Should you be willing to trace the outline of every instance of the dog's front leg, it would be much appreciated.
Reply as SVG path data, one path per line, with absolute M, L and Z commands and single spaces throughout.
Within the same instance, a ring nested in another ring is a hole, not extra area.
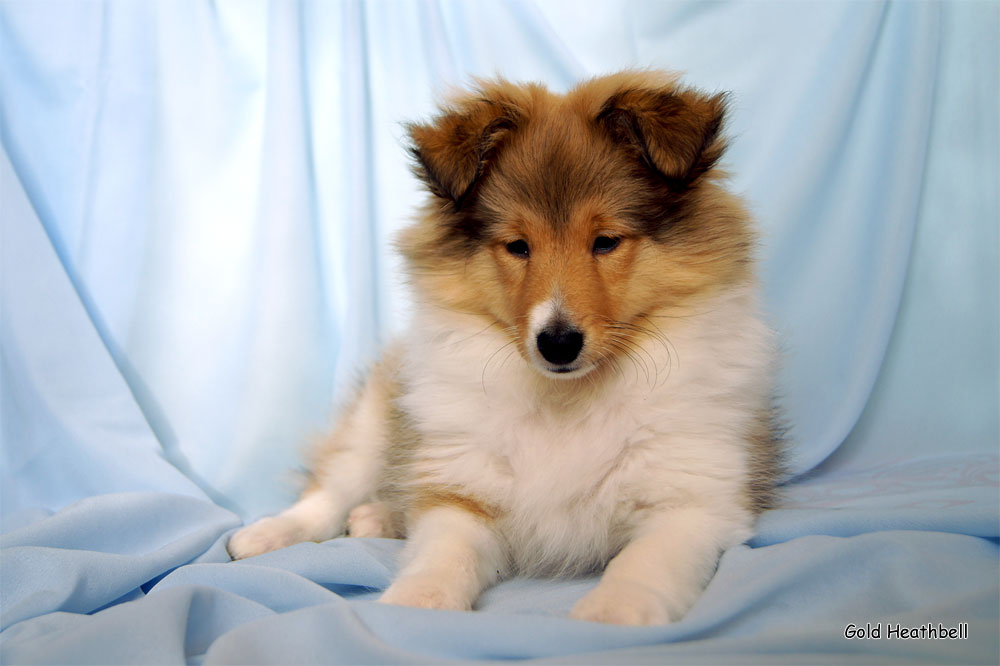
M 734 516 L 723 518 L 702 508 L 680 508 L 654 515 L 640 526 L 632 540 L 609 563 L 599 584 L 576 604 L 570 613 L 573 618 L 614 624 L 643 625 L 665 624 L 680 619 L 697 599 L 714 572 L 719 556 L 724 549 L 750 537 L 752 520 L 747 516 L 734 520 Z
M 440 609 L 470 610 L 483 589 L 494 583 L 507 567 L 506 552 L 500 539 L 487 518 L 456 505 L 442 504 L 424 511 L 410 524 L 408 541 L 403 554 L 403 566 L 398 577 L 381 597 L 380 602 L 409 606 Z

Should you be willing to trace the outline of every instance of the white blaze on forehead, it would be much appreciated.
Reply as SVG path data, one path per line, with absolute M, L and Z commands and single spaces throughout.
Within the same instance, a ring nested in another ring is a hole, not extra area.
M 529 317 L 529 329 L 532 335 L 536 335 L 556 318 L 561 310 L 561 304 L 557 298 L 550 298 L 541 302 L 532 308 Z

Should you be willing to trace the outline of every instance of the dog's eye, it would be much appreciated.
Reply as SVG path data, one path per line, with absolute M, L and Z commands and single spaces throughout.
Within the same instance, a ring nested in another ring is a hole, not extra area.
M 530 253 L 529 247 L 526 241 L 522 240 L 517 240 L 506 244 L 506 250 L 512 255 L 523 258 L 527 258 Z
M 607 254 L 613 251 L 620 243 L 620 238 L 607 236 L 599 236 L 594 240 L 593 249 L 593 254 Z

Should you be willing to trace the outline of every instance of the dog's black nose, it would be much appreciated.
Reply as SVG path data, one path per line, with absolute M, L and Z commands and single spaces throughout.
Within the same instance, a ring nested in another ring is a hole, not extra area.
M 552 364 L 561 365 L 569 364 L 577 358 L 583 346 L 583 333 L 576 329 L 562 324 L 557 324 L 541 330 L 536 339 L 538 349 L 542 356 Z

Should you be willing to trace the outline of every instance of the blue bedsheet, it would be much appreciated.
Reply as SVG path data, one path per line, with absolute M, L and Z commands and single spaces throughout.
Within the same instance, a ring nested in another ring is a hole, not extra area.
M 428 611 L 385 606 L 373 601 L 392 578 L 401 541 L 340 538 L 321 544 L 303 544 L 235 563 L 229 561 L 224 542 L 240 522 L 237 516 L 204 500 L 168 494 L 128 493 L 93 497 L 3 536 L 3 658 L 5 663 L 441 663 L 452 661 L 527 659 L 581 663 L 993 663 L 998 651 L 996 488 L 996 456 L 968 455 L 873 469 L 866 473 L 812 480 L 789 487 L 785 506 L 764 516 L 757 538 L 726 553 L 707 591 L 683 622 L 663 628 L 622 628 L 570 621 L 564 615 L 597 579 L 562 581 L 515 579 L 486 592 L 474 613 Z M 966 631 L 967 640 L 890 638 L 890 632 L 929 625 Z M 849 626 L 881 626 L 881 639 L 846 639 Z
M 43 3 L 0 1 L 0 521 L 0 663 L 438 663 L 519 659 L 564 663 L 999 663 L 1000 659 L 1000 386 L 1000 193 L 1000 8 L 994 3 L 722 3 L 506 2 Z M 283 473 L 294 468 L 300 443 L 322 427 L 357 366 L 404 320 L 387 239 L 419 200 L 398 142 L 399 122 L 428 112 L 432 89 L 494 71 L 564 87 L 580 77 L 634 64 L 683 68 L 697 86 L 734 90 L 729 166 L 763 226 L 762 273 L 768 309 L 786 347 L 782 400 L 790 423 L 791 472 L 780 508 L 763 515 L 753 540 L 726 553 L 704 595 L 684 620 L 667 627 L 627 628 L 575 622 L 564 616 L 597 579 L 510 580 L 485 593 L 473 614 L 386 607 L 374 601 L 396 573 L 400 541 L 347 538 L 300 545 L 235 563 L 225 553 L 226 538 L 244 521 L 278 508 L 294 494 Z M 961 630 L 962 638 L 904 638 L 902 632 L 923 627 Z M 851 627 L 880 634 L 850 638 Z

